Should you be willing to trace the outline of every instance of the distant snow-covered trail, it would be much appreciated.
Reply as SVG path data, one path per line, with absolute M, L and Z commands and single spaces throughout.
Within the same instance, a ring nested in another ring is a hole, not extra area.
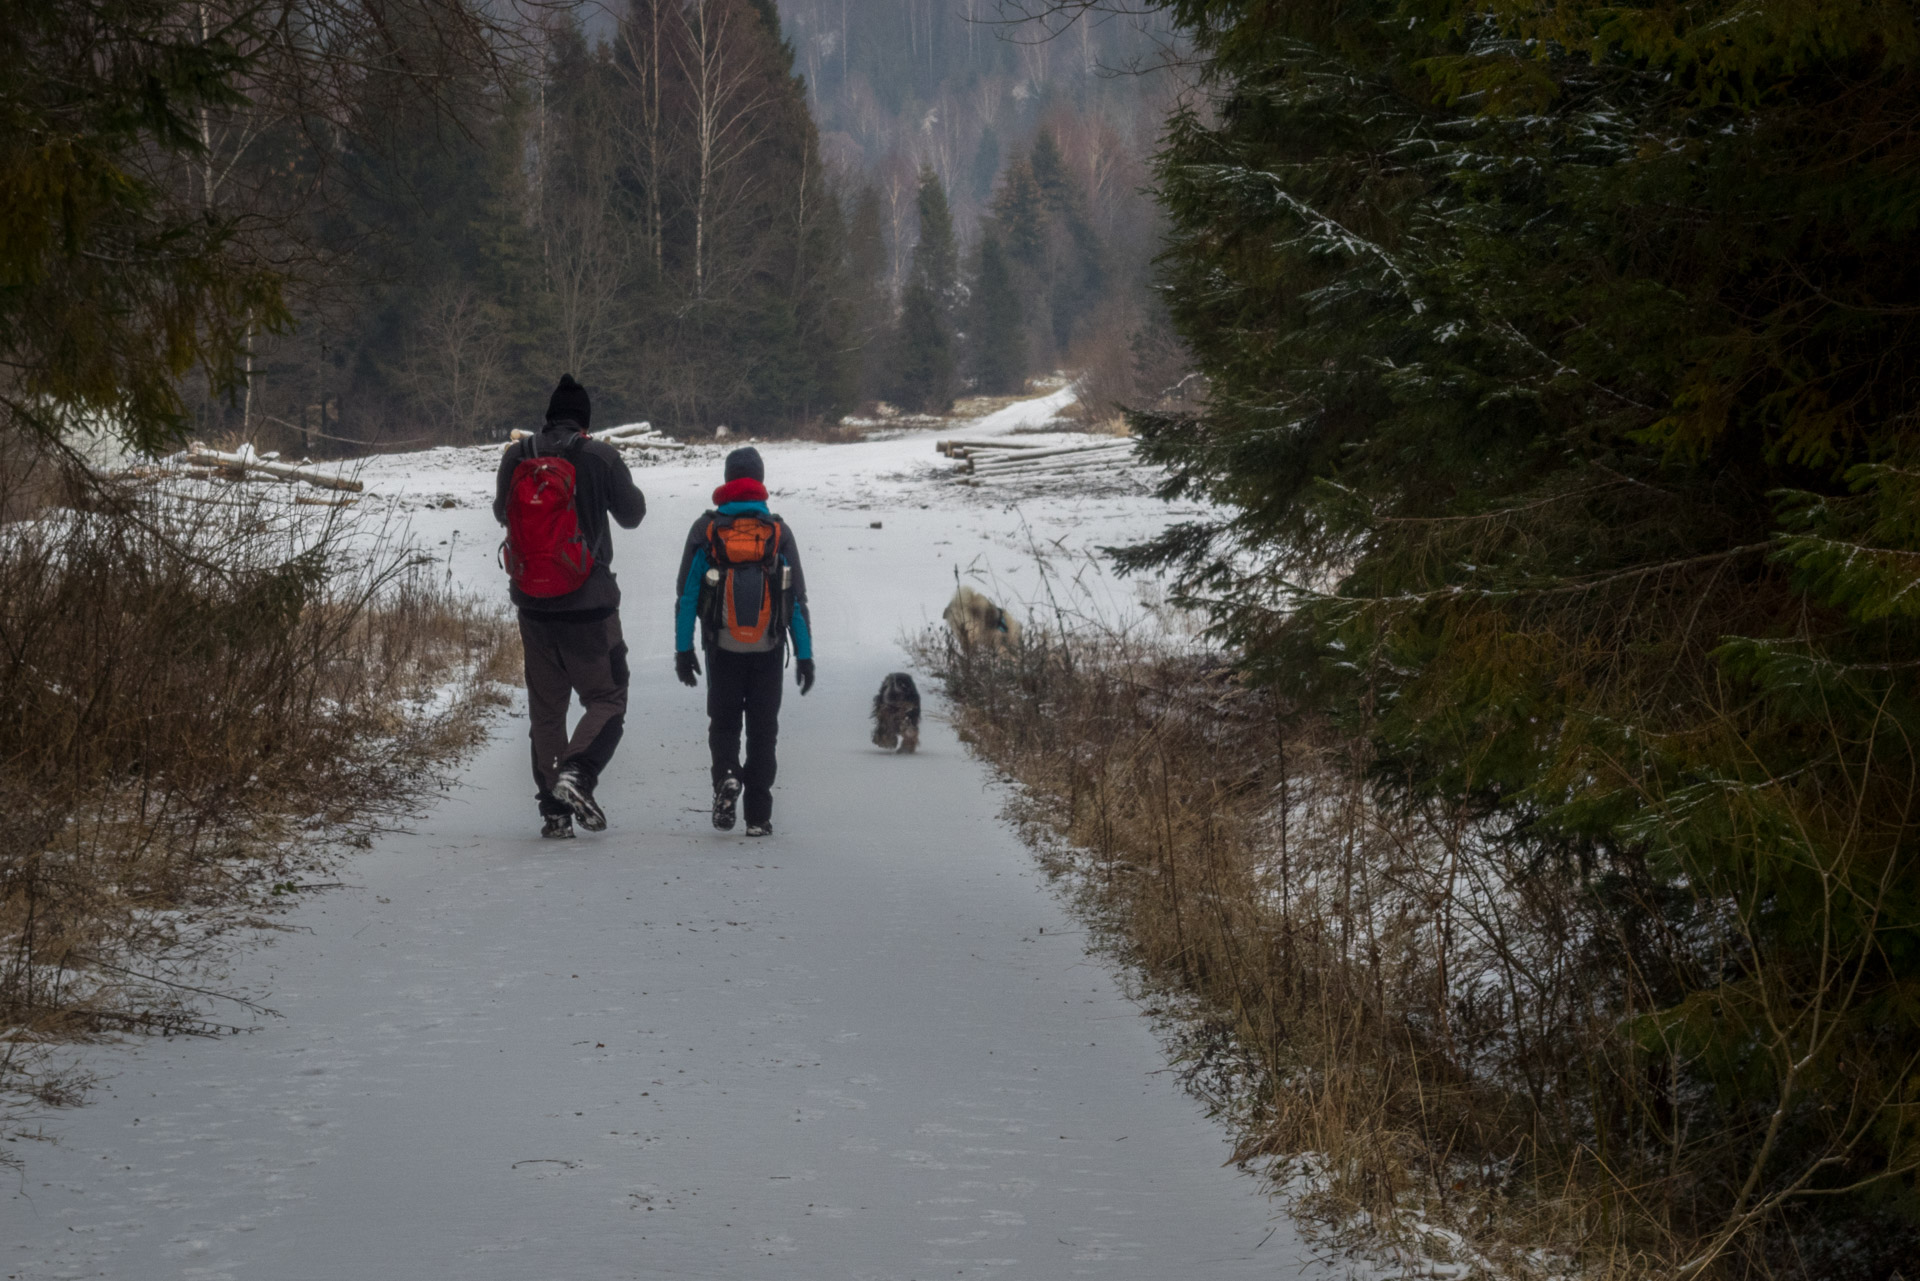
M 601 790 L 611 830 L 568 843 L 538 841 L 518 708 L 441 804 L 345 868 L 353 888 L 315 897 L 272 944 L 242 956 L 236 977 L 286 1016 L 236 1040 L 126 1042 L 89 1055 L 105 1081 L 87 1106 L 48 1118 L 49 1143 L 11 1146 L 29 1164 L 0 1209 L 0 1276 L 11 1278 L 439 1279 L 1096 1277 L 1147 1280 L 1299 1276 L 1305 1249 L 1254 1180 L 1223 1166 L 1226 1137 L 1171 1081 L 1160 1046 L 1002 822 L 989 776 L 931 717 L 919 756 L 885 757 L 866 744 L 866 707 L 883 673 L 902 664 L 898 637 L 938 617 L 958 562 L 1018 589 L 1029 539 L 1110 542 L 1150 529 L 1165 512 L 1139 500 L 1066 501 L 1015 514 L 932 480 L 932 433 L 854 446 L 763 446 L 776 509 L 791 520 L 807 559 L 821 672 L 814 695 L 786 699 L 773 839 L 717 834 L 707 824 L 703 700 L 671 679 L 670 581 L 680 541 L 719 475 L 711 450 L 637 474 L 652 510 L 640 531 L 615 535 L 635 677 L 626 740 Z M 364 473 L 372 492 L 406 510 L 416 535 L 474 587 L 497 592 L 489 454 L 471 449 L 380 459 Z M 1058 398 L 1012 409 L 972 431 L 1002 430 L 1051 412 Z

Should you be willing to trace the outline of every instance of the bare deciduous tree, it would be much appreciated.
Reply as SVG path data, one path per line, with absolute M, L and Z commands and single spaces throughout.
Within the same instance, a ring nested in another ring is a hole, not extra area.
M 694 300 L 703 302 L 709 295 L 714 266 L 711 254 L 716 211 L 728 205 L 744 203 L 759 178 L 739 163 L 768 132 L 766 110 L 771 101 L 761 65 L 744 44 L 749 34 L 741 28 L 755 16 L 741 11 L 736 0 L 689 0 L 680 11 L 681 37 L 673 47 L 690 98 L 684 123 L 690 148 L 688 181 L 692 222 L 692 276 Z
M 469 286 L 449 284 L 435 288 L 414 335 L 408 340 L 401 364 L 402 376 L 417 414 L 443 437 L 485 438 L 500 420 L 509 372 L 509 341 L 492 309 Z

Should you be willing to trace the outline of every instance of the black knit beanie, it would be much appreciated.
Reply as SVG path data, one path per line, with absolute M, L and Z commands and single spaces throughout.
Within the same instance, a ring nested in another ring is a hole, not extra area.
M 730 482 L 745 477 L 764 483 L 765 475 L 764 464 L 761 456 L 755 448 L 749 446 L 734 450 L 726 457 L 724 479 Z
M 583 432 L 590 426 L 590 400 L 587 392 L 569 373 L 562 376 L 550 399 L 546 417 L 548 422 L 573 421 Z

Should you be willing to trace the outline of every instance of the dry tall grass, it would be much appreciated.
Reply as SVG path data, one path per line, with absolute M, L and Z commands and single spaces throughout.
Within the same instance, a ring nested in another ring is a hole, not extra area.
M 219 1033 L 249 1024 L 260 1009 L 218 991 L 210 972 L 226 933 L 311 883 L 343 841 L 360 844 L 433 785 L 440 765 L 477 740 L 492 681 L 506 676 L 508 630 L 499 619 L 451 595 L 429 566 L 342 518 L 239 487 L 219 493 L 91 490 L 87 507 L 45 507 L 0 528 L 0 1030 L 0 1087 L 18 1104 L 30 1093 L 49 1103 L 70 1098 L 72 1081 L 43 1072 L 45 1046 L 107 1032 Z
M 1688 1133 L 1674 1065 L 1635 1040 L 1634 1020 L 1661 1002 L 1662 971 L 1686 962 L 1694 942 L 1658 935 L 1657 887 L 1626 864 L 1565 866 L 1529 861 L 1525 848 L 1441 808 L 1400 809 L 1383 802 L 1364 735 L 1307 718 L 1243 683 L 1228 663 L 1188 647 L 1086 626 L 1033 627 L 1016 650 L 961 649 L 939 632 L 921 638 L 918 658 L 943 679 L 962 738 L 1022 786 L 1015 811 L 1048 863 L 1163 1004 L 1180 1006 L 1187 1078 L 1240 1128 L 1239 1158 L 1267 1160 L 1302 1193 L 1301 1209 L 1339 1232 L 1464 1266 L 1456 1275 L 1670 1277 L 1722 1223 L 1690 1216 L 1699 1191 L 1721 1176 L 1726 1136 Z M 1752 1231 L 1697 1277 L 1886 1277 L 1913 1234 L 1894 1222 L 1884 1234 L 1800 1219 L 1793 1230 Z

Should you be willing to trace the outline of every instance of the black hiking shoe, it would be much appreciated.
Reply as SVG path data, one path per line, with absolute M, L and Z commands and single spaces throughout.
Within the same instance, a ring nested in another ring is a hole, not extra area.
M 770 820 L 757 823 L 749 823 L 744 834 L 749 837 L 761 837 L 770 836 L 772 832 Z
M 723 780 L 715 790 L 712 811 L 712 823 L 717 830 L 730 831 L 735 827 L 737 801 L 743 785 L 737 778 L 730 776 Z
M 571 814 L 550 814 L 545 816 L 541 836 L 545 839 L 571 839 L 575 837 Z
M 568 766 L 560 770 L 552 789 L 554 795 L 569 806 L 582 827 L 591 832 L 603 831 L 606 826 L 606 816 L 594 799 L 591 787 L 578 767 Z

